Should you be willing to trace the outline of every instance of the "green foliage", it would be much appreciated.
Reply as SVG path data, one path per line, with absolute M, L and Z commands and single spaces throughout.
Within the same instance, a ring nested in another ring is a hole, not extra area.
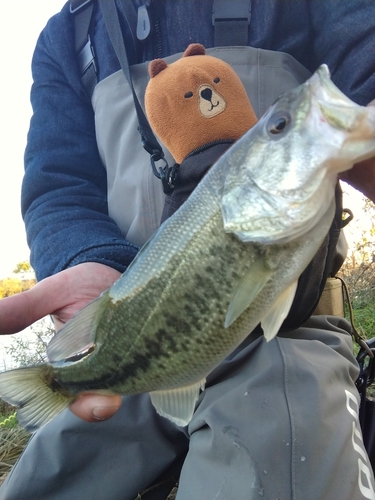
M 18 425 L 16 415 L 15 407 L 11 405 L 0 399 L 0 428 L 3 427 L 11 428 L 14 427 Z
M 364 337 L 368 339 L 375 337 L 375 303 L 369 303 L 360 308 L 353 309 L 354 317 L 354 322 L 360 334 Z
M 15 270 L 14 268 L 13 273 L 17 274 L 29 272 L 33 272 L 33 270 L 29 262 L 28 261 L 24 261 L 17 264 Z
M 0 297 L 2 298 L 17 294 L 23 291 L 23 288 L 21 280 L 14 278 L 5 278 L 7 279 L 0 280 Z
M 14 277 L 10 277 L 0 280 L 0 299 L 14 295 L 20 293 L 29 289 L 35 285 L 36 281 L 34 273 L 29 262 L 25 261 L 24 262 L 18 263 L 16 267 L 13 272 L 20 276 Z
M 354 318 L 354 324 L 358 332 L 363 338 L 368 339 L 375 337 L 375 262 L 370 265 L 360 265 L 354 268 L 346 265 L 341 269 L 339 274 L 347 284 Z M 345 311 L 346 318 L 350 320 L 349 308 L 346 304 Z
M 15 412 L 9 416 L 4 417 L 0 417 L 0 428 L 14 428 L 18 426 L 18 424 L 16 416 L 16 412 Z
M 353 268 L 350 262 L 346 262 L 341 270 L 339 274 L 347 284 L 349 291 L 351 303 L 353 310 L 355 326 L 361 334 L 366 338 L 371 338 L 375 336 L 375 262 L 367 263 L 363 262 Z
M 348 257 L 340 270 L 339 275 L 346 283 L 349 291 L 350 299 L 353 311 L 354 323 L 358 331 L 363 337 L 368 339 L 375 336 L 375 204 L 363 197 L 360 218 L 356 219 L 349 225 L 347 229 L 351 241 Z M 346 307 L 347 317 L 349 320 L 349 309 Z M 349 206 L 351 200 L 348 198 Z

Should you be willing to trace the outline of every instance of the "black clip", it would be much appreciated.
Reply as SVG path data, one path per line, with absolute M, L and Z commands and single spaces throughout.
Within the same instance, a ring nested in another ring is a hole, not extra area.
M 161 148 L 159 149 L 152 147 L 151 142 L 143 135 L 141 127 L 137 127 L 141 134 L 141 142 L 143 147 L 150 155 L 150 160 L 153 173 L 157 178 L 161 180 L 164 194 L 171 194 L 175 188 L 174 183 L 176 178 L 178 167 L 180 165 L 175 164 L 173 167 L 169 167 L 168 163 Z M 157 168 L 156 163 L 158 161 L 164 161 L 164 167 Z
M 168 195 L 172 193 L 174 189 L 174 185 L 177 173 L 177 163 L 173 167 L 169 167 L 168 163 L 164 156 L 159 151 L 155 151 L 150 157 L 151 164 L 153 173 L 157 178 L 161 180 L 164 193 Z M 160 160 L 164 162 L 164 166 L 157 169 L 156 162 Z

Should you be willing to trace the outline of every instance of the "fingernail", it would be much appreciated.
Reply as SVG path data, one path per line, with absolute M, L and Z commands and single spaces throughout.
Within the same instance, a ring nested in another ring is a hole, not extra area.
M 112 416 L 119 408 L 118 406 L 105 406 L 101 407 L 94 407 L 92 411 L 92 414 L 95 419 L 100 420 L 105 420 Z

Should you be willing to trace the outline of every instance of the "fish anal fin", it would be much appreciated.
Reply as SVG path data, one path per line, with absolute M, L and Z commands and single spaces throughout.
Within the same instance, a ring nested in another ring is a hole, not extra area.
M 157 412 L 162 416 L 167 418 L 179 426 L 186 426 L 190 421 L 193 415 L 195 409 L 195 405 L 199 397 L 200 391 L 204 389 L 205 383 L 205 378 L 197 383 L 187 386 L 170 390 L 150 392 L 151 400 Z
M 88 351 L 91 351 L 95 343 L 96 328 L 103 309 L 111 299 L 108 297 L 108 290 L 99 297 L 87 305 L 75 314 L 51 340 L 47 348 L 47 352 L 48 358 L 51 363 L 70 358 L 81 357 Z
M 277 334 L 284 320 L 287 316 L 289 312 L 293 302 L 298 284 L 298 280 L 297 280 L 287 287 L 276 300 L 271 308 L 263 319 L 262 318 L 261 324 L 266 340 L 269 341 L 273 339 Z
M 28 431 L 33 432 L 45 424 L 64 409 L 73 401 L 74 397 L 68 395 L 64 392 L 60 392 L 55 388 L 53 389 L 48 385 L 49 371 L 48 365 L 42 364 L 25 368 L 21 368 L 0 373 L 0 397 L 7 402 L 18 407 L 17 416 L 18 422 Z
M 267 269 L 263 266 L 263 262 L 259 259 L 239 281 L 233 292 L 227 313 L 224 326 L 227 328 L 248 308 L 272 276 L 274 272 L 273 270 Z

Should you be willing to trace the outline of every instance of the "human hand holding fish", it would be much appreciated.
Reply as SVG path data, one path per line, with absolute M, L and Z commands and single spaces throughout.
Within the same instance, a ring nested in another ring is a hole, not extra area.
M 361 162 L 356 164 L 350 169 L 340 174 L 340 178 L 349 184 L 356 189 L 361 192 L 373 202 L 375 203 L 375 157 L 371 157 Z M 368 106 L 375 108 L 375 99 L 368 104 Z
M 57 331 L 77 312 L 111 286 L 122 274 L 110 267 L 102 264 L 89 262 L 80 264 L 51 276 L 37 283 L 33 288 L 22 293 L 5 298 L 0 301 L 0 334 L 10 334 L 18 332 L 29 326 L 38 320 L 48 315 L 52 316 L 56 330 Z M 93 422 L 110 418 L 121 405 L 121 397 L 116 395 L 106 396 L 90 394 L 83 394 L 70 407 L 72 412 L 83 420 Z
M 331 82 L 326 67 L 321 67 L 307 83 L 279 98 L 262 119 L 215 164 L 185 204 L 167 221 L 145 246 L 122 277 L 108 290 L 78 313 L 53 339 L 48 349 L 49 364 L 0 373 L 0 396 L 20 408 L 18 418 L 29 430 L 35 430 L 77 399 L 82 392 L 122 395 L 149 392 L 158 412 L 183 426 L 190 420 L 199 392 L 204 386 L 205 377 L 223 359 L 261 322 L 267 340 L 271 340 L 277 333 L 292 304 L 298 278 L 315 254 L 330 227 L 334 209 L 334 191 L 338 173 L 350 169 L 354 163 L 375 156 L 375 111 L 356 105 L 342 94 Z

